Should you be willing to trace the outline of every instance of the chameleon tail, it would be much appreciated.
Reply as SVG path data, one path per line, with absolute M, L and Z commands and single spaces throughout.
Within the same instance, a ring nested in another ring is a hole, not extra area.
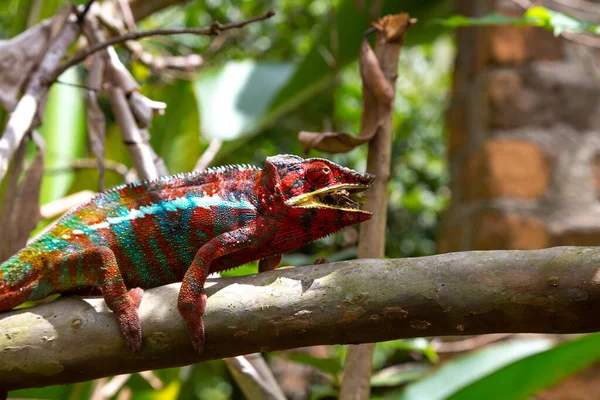
M 35 270 L 29 262 L 23 262 L 17 254 L 0 265 L 0 311 L 8 310 L 31 299 L 31 294 L 35 288 L 35 284 L 36 280 L 31 277 Z

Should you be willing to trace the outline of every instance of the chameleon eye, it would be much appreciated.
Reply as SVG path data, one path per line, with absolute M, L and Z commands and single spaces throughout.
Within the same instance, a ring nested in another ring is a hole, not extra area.
M 307 169 L 307 178 L 309 181 L 314 183 L 325 182 L 329 179 L 328 176 L 331 172 L 330 167 L 323 165 L 324 166 L 318 165 L 320 166 L 314 166 Z

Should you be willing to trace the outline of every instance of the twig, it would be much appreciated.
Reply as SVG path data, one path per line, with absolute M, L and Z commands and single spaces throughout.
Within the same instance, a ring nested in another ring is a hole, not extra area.
M 209 28 L 188 28 L 166 29 L 158 29 L 154 30 L 130 32 L 123 35 L 111 38 L 103 42 L 95 44 L 77 53 L 69 60 L 56 70 L 54 74 L 53 81 L 63 72 L 67 69 L 81 62 L 92 54 L 115 44 L 131 40 L 135 40 L 153 36 L 166 35 L 194 34 L 198 35 L 215 36 L 222 32 L 230 29 L 239 28 L 251 23 L 267 19 L 275 15 L 275 12 L 271 10 L 262 15 L 242 21 L 225 24 L 215 21 Z
M 167 69 L 172 70 L 179 70 L 185 72 L 194 72 L 204 64 L 204 57 L 197 54 L 192 54 L 176 56 L 172 55 L 162 56 L 157 56 L 144 51 L 141 43 L 133 41 L 127 41 L 123 44 L 132 54 L 133 60 L 138 61 L 155 72 L 162 72 Z M 97 17 L 99 22 L 105 27 L 114 35 L 121 35 L 123 32 L 121 22 L 118 22 L 102 13 L 98 13 Z M 228 36 L 224 34 L 217 37 L 212 43 L 205 55 L 206 56 L 210 50 L 210 47 L 220 39 Z
M 98 169 L 98 164 L 97 159 L 85 158 L 83 159 L 77 159 L 72 162 L 69 166 L 58 168 L 50 168 L 45 171 L 46 174 L 57 174 L 71 172 L 75 170 L 86 169 Z M 104 160 L 105 164 L 104 167 L 108 170 L 110 170 L 120 175 L 126 182 L 130 182 L 129 178 L 130 172 L 129 168 L 125 165 L 116 161 L 112 160 Z
M 108 89 L 108 93 L 111 105 L 121 132 L 121 134 L 137 173 L 140 178 L 149 180 L 157 178 L 159 174 L 156 167 L 153 154 L 147 141 L 142 132 L 143 130 L 138 127 L 124 92 L 122 88 L 115 86 L 111 84 Z
M 223 143 L 221 139 L 213 138 L 209 144 L 208 148 L 204 152 L 198 160 L 194 168 L 194 171 L 202 171 L 206 169 L 212 162 L 216 156 L 221 147 Z
M 442 341 L 438 339 L 434 339 L 431 344 L 436 352 L 442 353 L 461 352 L 470 351 L 507 338 L 514 334 L 490 334 L 488 335 L 480 335 L 458 341 Z
M 94 192 L 87 190 L 83 190 L 45 204 L 40 207 L 40 215 L 42 219 L 50 219 L 58 217 L 69 210 L 82 204 L 90 200 L 95 194 Z

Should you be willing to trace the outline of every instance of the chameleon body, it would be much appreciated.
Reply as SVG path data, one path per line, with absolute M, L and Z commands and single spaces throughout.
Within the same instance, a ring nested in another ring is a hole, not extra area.
M 101 294 L 115 315 L 120 330 L 130 348 L 136 352 L 142 346 L 141 326 L 137 311 L 144 289 L 182 280 L 177 307 L 187 326 L 192 343 L 197 351 L 201 352 L 206 341 L 202 316 L 206 305 L 205 280 L 210 273 L 226 270 L 259 258 L 260 271 L 275 269 L 283 254 L 343 228 L 369 219 L 371 214 L 359 209 L 359 193 L 367 188 L 375 177 L 345 168 L 325 159 L 305 159 L 290 155 L 267 157 L 264 169 L 242 165 L 219 167 L 202 172 L 182 174 L 120 186 L 97 196 L 64 216 L 46 233 L 0 266 L 0 311 L 10 309 L 26 301 L 42 299 L 54 293 Z

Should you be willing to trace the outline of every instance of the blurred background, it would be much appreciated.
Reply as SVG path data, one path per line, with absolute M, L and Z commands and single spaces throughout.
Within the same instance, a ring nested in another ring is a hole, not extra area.
M 495 13 L 518 18 L 533 3 L 526 1 L 406 1 L 380 1 L 381 14 L 407 11 L 420 21 L 409 32 L 401 55 L 396 91 L 386 250 L 387 257 L 414 257 L 454 251 L 504 249 L 535 249 L 561 245 L 596 245 L 600 240 L 600 101 L 598 59 L 599 38 L 578 33 L 559 36 L 541 28 L 511 25 L 470 27 L 452 30 L 441 22 L 455 14 L 479 17 Z M 275 9 L 277 16 L 213 38 L 187 35 L 143 39 L 143 52 L 158 58 L 202 56 L 200 63 L 190 70 L 160 68 L 119 45 L 118 56 L 134 75 L 144 96 L 167 104 L 165 114 L 153 117 L 150 143 L 171 174 L 193 170 L 208 148 L 210 165 L 241 163 L 262 166 L 266 156 L 284 153 L 305 155 L 297 137 L 299 131 L 358 133 L 362 103 L 361 82 L 357 60 L 361 36 L 367 28 L 372 2 L 332 0 L 235 1 L 231 0 L 165 1 L 128 0 L 136 30 L 209 26 L 213 20 L 236 21 Z M 489 335 L 464 338 L 418 338 L 377 344 L 371 393 L 373 399 L 464 399 L 479 398 L 600 399 L 600 373 L 593 363 L 600 358 L 598 339 L 593 336 Z M 39 203 L 46 204 L 82 190 L 98 191 L 99 175 L 88 144 L 84 98 L 86 69 L 83 64 L 64 73 L 51 91 L 40 131 L 46 141 L 45 169 Z M 23 398 L 166 399 L 244 399 L 221 360 L 183 367 L 72 385 L 14 392 L 10 395 Z M 264 355 L 289 399 L 336 399 L 346 346 L 321 346 Z M 0 38 L 9 39 L 57 12 L 64 0 L 3 0 L 0 4 Z M 285 256 L 283 264 L 305 265 L 322 256 L 333 262 L 356 257 L 357 229 L 350 228 Z M 106 117 L 106 188 L 122 183 L 132 165 L 107 98 L 101 94 L 100 104 Z M 592 23 L 599 18 L 600 1 L 564 0 L 535 3 Z M 366 146 L 332 156 L 311 149 L 310 156 L 323 157 L 362 171 L 366 164 Z M 256 271 L 256 263 L 227 273 L 244 274 Z M 7 112 L 0 110 L 0 124 L 6 124 Z M 52 221 L 50 217 L 40 223 L 36 232 Z M 565 363 L 567 353 L 580 362 Z M 1 183 L 0 194 L 4 199 L 6 182 Z

